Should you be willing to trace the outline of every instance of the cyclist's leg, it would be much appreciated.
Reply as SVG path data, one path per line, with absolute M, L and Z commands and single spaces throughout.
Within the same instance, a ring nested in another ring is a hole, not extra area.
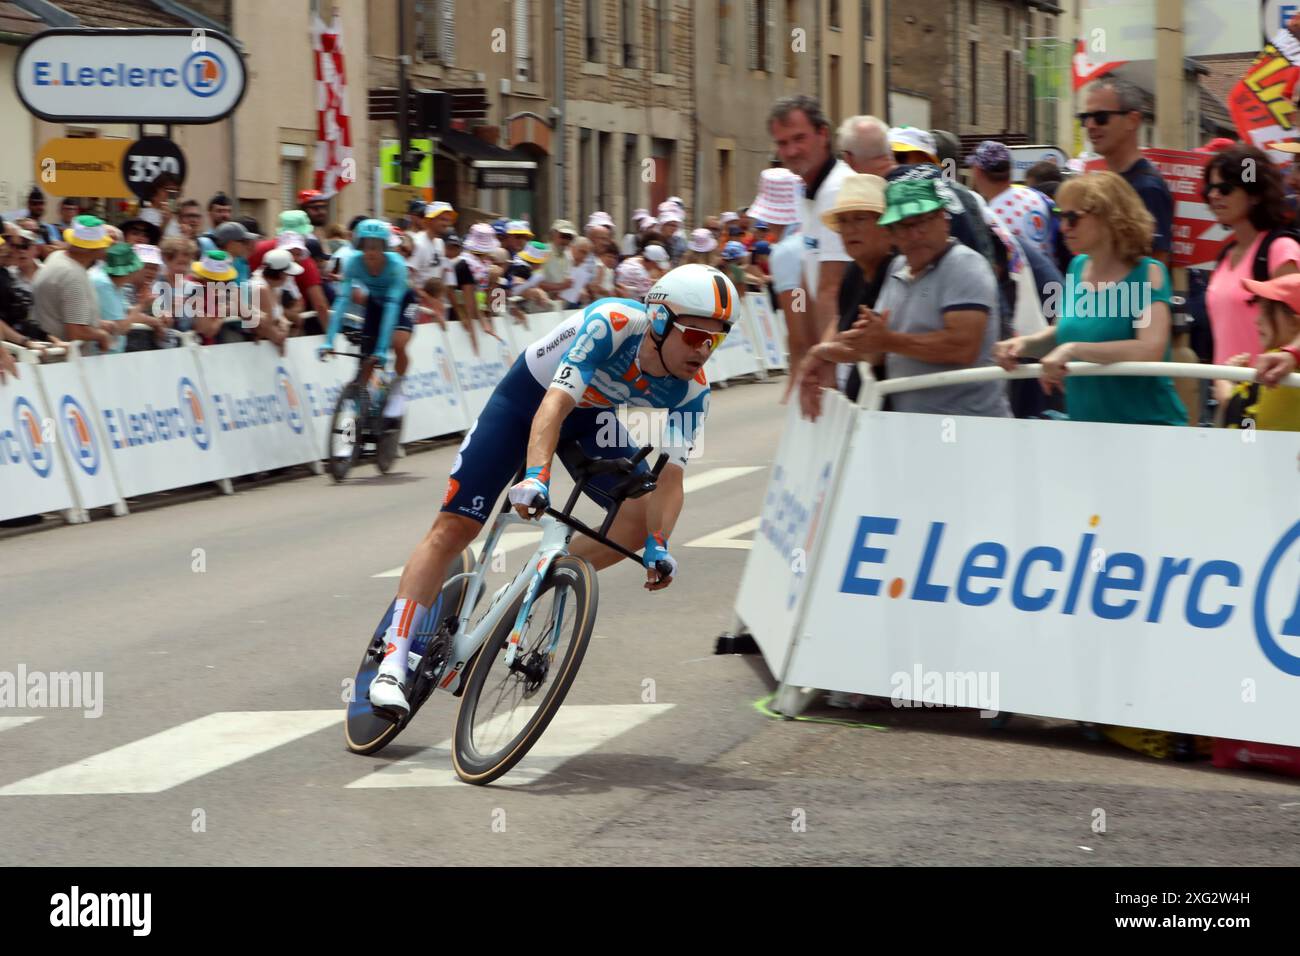
M 474 540 L 494 509 L 495 502 L 524 461 L 532 418 L 544 392 L 520 360 L 500 384 L 463 440 L 452 468 L 442 508 L 433 525 L 407 561 L 398 587 L 397 600 L 386 641 L 387 653 L 380 669 L 401 680 L 405 673 L 405 661 L 411 638 L 437 599 L 452 561 Z

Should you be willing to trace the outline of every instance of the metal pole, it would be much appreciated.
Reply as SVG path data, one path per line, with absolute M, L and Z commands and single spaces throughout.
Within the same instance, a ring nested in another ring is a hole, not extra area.
M 397 40 L 398 46 L 398 116 L 397 120 L 399 133 L 400 181 L 401 185 L 409 185 L 409 168 L 408 155 L 410 148 L 408 104 L 408 79 L 407 72 L 408 58 L 406 38 L 406 24 L 408 5 L 408 0 L 399 0 Z
M 553 5 L 555 65 L 554 75 L 556 104 L 555 125 L 556 140 L 555 181 L 553 219 L 565 217 L 567 208 L 566 145 L 567 134 L 565 116 L 565 19 L 564 0 L 555 0 Z

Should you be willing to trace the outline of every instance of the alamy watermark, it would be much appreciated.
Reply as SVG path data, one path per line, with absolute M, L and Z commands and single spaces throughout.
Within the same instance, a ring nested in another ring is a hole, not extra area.
M 911 672 L 899 671 L 891 676 L 891 704 L 899 708 L 951 706 L 961 708 L 980 709 L 980 717 L 991 718 L 1000 714 L 999 693 L 999 674 L 995 671 L 924 671 L 918 662 Z
M 99 718 L 103 712 L 103 672 L 56 672 L 28 671 L 25 664 L 19 664 L 16 672 L 0 671 L 0 711 L 8 709 L 81 709 L 85 718 Z

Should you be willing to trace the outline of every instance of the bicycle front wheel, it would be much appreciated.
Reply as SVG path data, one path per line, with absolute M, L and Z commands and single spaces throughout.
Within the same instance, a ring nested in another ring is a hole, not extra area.
M 508 642 L 522 601 L 521 595 L 504 615 L 481 650 L 469 675 L 457 717 L 453 763 L 459 778 L 480 786 L 501 777 L 518 763 L 545 731 L 570 689 L 591 637 L 597 612 L 597 584 L 594 570 L 586 560 L 568 555 L 553 562 L 544 578 L 522 630 L 513 666 L 507 667 L 505 659 Z

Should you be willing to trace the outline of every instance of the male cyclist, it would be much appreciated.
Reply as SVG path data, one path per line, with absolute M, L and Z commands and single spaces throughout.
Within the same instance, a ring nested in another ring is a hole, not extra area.
M 524 478 L 508 490 L 509 501 L 525 519 L 541 515 L 549 502 L 550 464 L 560 440 L 577 439 L 589 458 L 623 458 L 638 451 L 617 421 L 615 407 L 621 404 L 669 410 L 666 440 L 660 450 L 671 455 L 653 494 L 624 502 L 608 536 L 631 551 L 643 545 L 648 590 L 668 587 L 677 568 L 667 544 L 683 505 L 683 469 L 708 411 L 709 390 L 702 366 L 729 331 L 738 300 L 736 288 L 719 270 L 695 263 L 667 272 L 648 292 L 645 303 L 616 297 L 598 300 L 531 345 L 516 360 L 465 437 L 454 462 L 442 508 L 433 525 L 405 565 L 386 637 L 386 653 L 370 689 L 371 705 L 378 714 L 397 721 L 409 712 L 404 684 L 409 643 L 437 599 L 450 563 L 477 537 L 501 492 L 523 465 Z M 622 559 L 618 552 L 583 537 L 570 549 L 600 570 Z M 588 485 L 590 497 L 604 505 L 616 476 L 603 476 Z M 672 570 L 662 578 L 654 568 L 664 560 Z
M 353 297 L 354 283 L 365 292 L 365 314 L 361 347 L 363 365 L 374 363 L 385 364 L 390 343 L 396 355 L 396 376 L 391 383 L 383 416 L 389 419 L 399 418 L 402 410 L 401 385 L 408 363 L 406 348 L 413 328 L 412 316 L 416 298 L 408 283 L 408 271 L 405 258 L 389 249 L 393 233 L 388 224 L 378 219 L 367 219 L 357 224 L 353 232 L 354 253 L 346 259 L 324 343 L 318 350 L 318 357 L 324 358 L 341 326 L 343 314 Z

